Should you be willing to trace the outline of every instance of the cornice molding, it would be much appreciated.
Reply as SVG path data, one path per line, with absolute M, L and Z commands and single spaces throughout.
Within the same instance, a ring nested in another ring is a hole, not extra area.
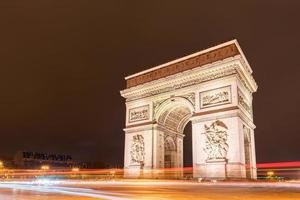
M 153 128 L 156 123 L 157 122 L 152 121 L 151 122 L 143 123 L 141 123 L 133 125 L 128 126 L 123 129 L 125 132 L 126 133 L 130 133 L 134 132 L 143 131 L 152 130 Z
M 236 42 L 231 42 L 233 43 L 211 50 L 206 51 L 208 52 L 201 52 L 186 57 L 164 64 L 159 67 L 155 67 L 151 69 L 146 72 L 146 71 L 127 77 L 126 76 L 127 88 L 133 87 L 138 85 L 156 80 L 172 75 L 179 73 L 198 67 L 206 65 L 206 64 L 215 62 L 219 60 L 223 60 L 226 58 L 232 57 L 240 54 Z
M 237 56 L 229 59 L 210 64 L 205 67 L 204 66 L 190 70 L 177 74 L 164 78 L 147 83 L 121 91 L 121 95 L 127 100 L 125 101 L 131 101 L 156 95 L 167 92 L 172 91 L 186 87 L 188 87 L 202 83 L 208 81 L 217 79 L 231 75 L 236 74 L 239 79 L 246 89 L 250 91 L 251 93 L 256 91 L 257 87 L 256 83 L 253 78 L 249 71 L 245 69 L 245 66 L 243 66 L 239 56 Z
M 214 120 L 227 118 L 238 117 L 247 125 L 252 129 L 255 129 L 256 127 L 254 124 L 252 119 L 247 116 L 242 112 L 238 109 L 234 109 L 236 110 L 231 110 L 225 111 L 216 115 L 215 113 L 208 114 L 205 116 L 201 115 L 201 116 L 196 115 L 191 118 L 192 124 L 194 124 L 202 122 Z

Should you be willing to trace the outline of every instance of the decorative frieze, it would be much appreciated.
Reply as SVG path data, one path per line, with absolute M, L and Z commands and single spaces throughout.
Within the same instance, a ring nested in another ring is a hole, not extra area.
M 164 67 L 144 74 L 131 78 L 127 80 L 127 88 L 133 87 L 138 85 L 165 77 L 178 73 L 191 69 L 210 63 L 230 57 L 232 57 L 239 54 L 239 52 L 235 44 L 230 44 L 230 45 L 208 52 L 204 53 L 188 59 L 169 65 Z
M 239 89 L 238 91 L 238 104 L 245 109 L 248 113 L 252 115 L 252 107 L 251 105 L 247 100 L 243 94 Z
M 129 123 L 140 121 L 149 120 L 150 115 L 149 108 L 150 110 L 150 106 L 149 105 L 145 105 L 145 106 L 136 107 L 136 108 L 129 109 Z
M 131 160 L 131 164 L 135 164 L 142 165 L 144 164 L 145 153 L 145 149 L 144 138 L 142 135 L 138 134 L 133 136 L 131 148 L 130 152 Z
M 231 88 L 230 86 L 226 86 L 226 87 L 205 91 L 200 93 L 200 108 L 204 108 L 226 104 L 231 103 Z
M 158 89 L 151 88 L 147 89 L 143 89 L 147 87 L 144 87 L 140 89 L 142 90 L 137 89 L 138 93 L 132 93 L 131 94 L 130 89 L 125 90 L 122 92 L 127 101 L 137 100 L 138 99 L 147 97 L 152 96 L 163 93 L 177 90 L 182 88 L 187 87 L 194 85 L 200 84 L 200 83 L 216 79 L 235 74 L 237 74 L 236 68 L 240 66 L 236 64 L 232 64 L 234 65 L 228 65 L 228 66 L 217 69 L 212 70 L 208 72 L 202 73 L 196 76 L 195 76 L 194 72 L 192 77 L 186 77 L 185 79 L 179 80 L 174 81 L 165 85 L 160 86 L 160 88 Z M 166 82 L 162 80 L 161 83 L 156 83 L 156 85 L 164 84 Z
M 229 146 L 227 142 L 228 138 L 228 134 L 227 132 L 228 128 L 225 124 L 225 123 L 219 120 L 214 121 L 209 127 L 208 125 L 204 125 L 204 133 L 203 133 L 206 137 L 204 152 L 207 154 L 207 161 L 225 160 L 226 158 Z

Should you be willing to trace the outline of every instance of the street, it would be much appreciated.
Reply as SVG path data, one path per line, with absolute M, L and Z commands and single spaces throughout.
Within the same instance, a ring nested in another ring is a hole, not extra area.
M 242 199 L 246 200 L 251 199 L 266 199 L 272 200 L 283 199 L 287 200 L 292 199 L 300 199 L 300 184 L 283 182 L 278 183 L 248 182 L 227 182 L 205 183 L 199 183 L 176 181 L 146 181 L 137 180 L 133 181 L 125 181 L 95 182 L 91 181 L 77 182 L 65 182 L 50 184 L 40 184 L 25 182 L 5 182 L 0 184 L 0 200 L 38 200 L 42 199 L 51 200 L 81 200 L 104 199 L 118 200 L 135 199 L 188 199 L 211 200 L 230 200 L 234 199 L 238 200 Z

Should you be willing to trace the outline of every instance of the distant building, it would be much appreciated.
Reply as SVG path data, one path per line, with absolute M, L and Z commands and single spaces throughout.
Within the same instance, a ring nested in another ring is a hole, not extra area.
M 27 151 L 20 151 L 15 154 L 14 159 L 14 164 L 16 168 L 33 169 L 39 168 L 43 165 L 48 165 L 52 168 L 68 168 L 75 167 L 86 168 L 86 164 L 81 162 L 78 162 L 74 161 L 71 155 L 58 154 L 44 153 L 35 152 Z

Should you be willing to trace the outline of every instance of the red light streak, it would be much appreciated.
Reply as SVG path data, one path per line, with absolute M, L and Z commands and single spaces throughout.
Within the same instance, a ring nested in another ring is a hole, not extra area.
M 268 163 L 261 163 L 256 165 L 258 169 L 259 168 L 271 168 L 286 167 L 300 167 L 300 161 L 296 161 L 298 162 L 284 162 Z

